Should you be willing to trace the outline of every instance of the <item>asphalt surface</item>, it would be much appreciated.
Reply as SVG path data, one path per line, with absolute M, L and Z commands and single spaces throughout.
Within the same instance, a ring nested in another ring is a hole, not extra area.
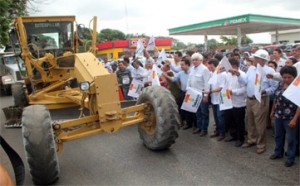
M 274 148 L 274 139 L 272 136 L 272 130 L 267 130 L 267 151 L 260 155 L 256 154 L 255 147 L 247 149 L 238 148 L 234 146 L 234 142 L 220 142 L 207 136 L 203 138 L 191 133 L 191 130 L 179 130 L 179 137 L 174 145 L 168 150 L 160 152 L 152 152 L 144 147 L 139 137 L 137 130 L 137 126 L 130 126 L 119 130 L 119 132 L 112 134 L 105 133 L 65 143 L 63 152 L 59 155 L 60 171 L 60 177 L 56 185 L 299 185 L 299 156 L 296 160 L 296 165 L 289 168 L 284 167 L 284 159 L 276 160 L 270 160 L 269 157 L 272 153 Z M 3 127 L 5 119 L 2 110 L 0 114 L 1 120 L 1 134 L 6 140 L 19 154 L 22 158 L 26 166 L 25 181 L 25 185 L 32 185 L 32 183 L 25 158 L 22 141 L 21 128 L 9 129 Z M 13 178 L 14 176 L 11 165 L 4 151 L 0 147 L 0 161 L 6 167 Z M 0 104 L 1 108 L 14 104 L 13 103 L 12 97 L 0 97 Z M 57 117 L 66 117 L 72 113 L 69 111 L 56 112 Z M 213 131 L 213 119 L 211 119 L 209 131 Z

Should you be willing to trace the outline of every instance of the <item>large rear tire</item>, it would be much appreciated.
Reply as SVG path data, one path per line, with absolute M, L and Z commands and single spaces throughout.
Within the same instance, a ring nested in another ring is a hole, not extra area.
M 163 150 L 168 148 L 175 143 L 175 140 L 178 136 L 178 129 L 180 121 L 177 106 L 175 101 L 173 97 L 170 92 L 166 89 L 162 87 L 158 86 L 150 86 L 143 89 L 142 93 L 138 99 L 137 104 L 145 103 L 149 105 L 145 110 L 146 116 L 146 121 L 140 123 L 138 129 L 140 137 L 143 141 L 144 145 L 148 148 L 152 150 Z
M 29 167 L 33 182 L 38 185 L 51 184 L 58 180 L 59 176 L 59 164 L 57 156 L 56 147 L 53 131 L 51 123 L 51 119 L 49 111 L 45 106 L 41 105 L 31 105 L 33 106 L 26 107 L 23 112 L 22 122 L 23 126 L 22 130 L 23 136 L 23 141 L 25 149 L 25 153 Z
M 28 105 L 27 95 L 26 94 L 26 90 L 24 88 L 22 83 L 16 83 L 12 85 L 11 90 L 12 88 L 12 93 L 14 100 L 15 106 L 20 107 L 24 107 Z

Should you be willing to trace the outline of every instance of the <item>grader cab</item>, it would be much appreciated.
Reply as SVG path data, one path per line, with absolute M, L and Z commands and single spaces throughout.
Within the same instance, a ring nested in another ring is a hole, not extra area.
M 76 25 L 74 16 L 52 17 L 18 17 L 15 22 L 15 27 L 12 31 L 11 35 L 19 44 L 21 51 L 21 56 L 26 66 L 26 74 L 22 74 L 26 83 L 26 89 L 21 85 L 15 89 L 15 97 L 24 108 L 22 118 L 22 129 L 25 152 L 33 182 L 37 184 L 52 184 L 59 178 L 59 169 L 57 153 L 63 150 L 63 143 L 103 132 L 116 132 L 121 128 L 131 125 L 138 124 L 138 131 L 145 146 L 152 150 L 161 150 L 170 147 L 178 136 L 179 117 L 176 104 L 170 92 L 166 89 L 159 86 L 153 86 L 144 88 L 135 105 L 128 107 L 121 107 L 118 92 L 118 85 L 116 75 L 108 72 L 94 55 L 96 39 L 96 17 L 94 17 L 93 36 L 92 46 L 88 52 L 78 53 L 78 48 L 81 38 L 80 27 Z M 61 121 L 52 121 L 49 109 L 61 109 L 62 114 L 64 108 L 76 106 L 81 110 L 78 118 Z

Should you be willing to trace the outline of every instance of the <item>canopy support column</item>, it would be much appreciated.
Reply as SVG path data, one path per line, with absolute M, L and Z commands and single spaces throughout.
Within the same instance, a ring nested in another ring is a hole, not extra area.
M 279 33 L 278 35 L 278 29 L 276 29 L 275 32 L 275 44 L 278 44 L 279 43 L 278 39 L 279 41 L 278 37 Z
M 204 35 L 204 42 L 205 46 L 203 47 L 205 47 L 205 51 L 208 51 L 208 38 L 206 32 Z
M 238 25 L 237 30 L 237 44 L 239 49 L 241 46 L 241 37 L 242 39 L 241 33 L 241 29 Z

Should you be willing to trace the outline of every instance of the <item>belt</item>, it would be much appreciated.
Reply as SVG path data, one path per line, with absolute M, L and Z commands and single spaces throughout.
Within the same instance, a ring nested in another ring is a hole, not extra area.
M 256 99 L 254 95 L 253 97 L 248 97 L 249 100 L 255 100 Z

